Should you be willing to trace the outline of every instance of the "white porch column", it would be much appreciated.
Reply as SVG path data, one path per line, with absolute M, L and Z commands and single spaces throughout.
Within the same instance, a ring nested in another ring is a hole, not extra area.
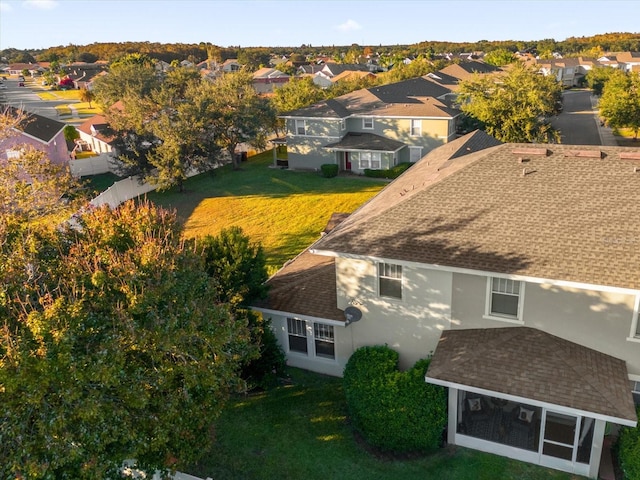
M 597 478 L 598 476 L 603 444 L 606 422 L 603 420 L 596 419 L 594 427 L 593 437 L 591 454 L 589 466 L 589 478 Z
M 453 388 L 449 387 L 448 402 L 448 428 L 447 443 L 451 444 L 455 444 L 455 437 L 457 429 L 458 419 L 458 389 Z

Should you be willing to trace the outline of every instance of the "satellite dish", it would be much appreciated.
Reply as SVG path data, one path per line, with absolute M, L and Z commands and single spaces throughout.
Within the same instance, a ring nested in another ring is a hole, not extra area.
M 359 321 L 362 317 L 362 312 L 358 308 L 353 306 L 349 306 L 344 310 L 344 314 L 346 322 L 345 326 L 347 326 L 352 323 Z

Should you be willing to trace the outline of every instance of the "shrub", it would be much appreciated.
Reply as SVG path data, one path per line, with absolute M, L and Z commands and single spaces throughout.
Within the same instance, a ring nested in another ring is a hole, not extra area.
M 254 312 L 246 312 L 249 316 L 249 322 L 253 343 L 259 345 L 259 356 L 243 366 L 241 376 L 247 382 L 247 386 L 250 390 L 256 388 L 266 390 L 276 386 L 279 377 L 283 376 L 286 366 L 286 358 L 283 350 L 277 340 L 276 336 L 271 327 L 271 322 L 269 318 L 260 317 Z
M 364 175 L 368 177 L 375 178 L 379 178 L 394 179 L 401 175 L 405 171 L 413 164 L 409 162 L 403 162 L 389 169 L 384 170 L 380 170 L 364 169 Z
M 624 474 L 624 479 L 630 480 L 635 479 L 640 479 L 640 426 L 634 428 L 624 427 L 621 429 L 617 445 L 619 461 Z M 640 406 L 637 410 L 638 417 L 640 415 Z
M 359 348 L 350 358 L 345 368 L 343 381 L 348 410 L 353 427 L 363 436 L 368 443 L 381 449 L 396 452 L 429 451 L 437 448 L 441 445 L 442 433 L 446 423 L 446 396 L 444 388 L 425 383 L 424 375 L 429 364 L 429 359 L 420 360 L 409 370 L 405 372 L 398 371 L 398 353 L 386 346 L 372 346 Z
M 339 168 L 337 164 L 325 164 L 321 165 L 321 172 L 323 176 L 323 177 L 328 178 L 336 177 L 338 174 Z

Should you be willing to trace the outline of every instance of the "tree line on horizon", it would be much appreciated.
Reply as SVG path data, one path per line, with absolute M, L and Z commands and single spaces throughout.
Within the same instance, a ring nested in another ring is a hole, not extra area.
M 350 52 L 374 52 L 386 56 L 427 56 L 445 53 L 460 53 L 478 51 L 488 52 L 500 49 L 512 51 L 530 52 L 543 56 L 558 52 L 566 56 L 575 56 L 580 55 L 593 56 L 599 53 L 617 51 L 640 51 L 640 33 L 616 32 L 584 37 L 570 37 L 562 41 L 547 39 L 524 41 L 509 40 L 505 41 L 482 40 L 475 42 L 426 41 L 414 44 L 404 45 L 328 45 L 314 46 L 304 44 L 298 47 L 289 46 L 267 47 L 249 47 L 233 46 L 223 47 L 207 42 L 196 44 L 146 42 L 94 43 L 87 45 L 63 45 L 40 49 L 21 49 L 10 48 L 0 51 L 0 56 L 8 63 L 32 63 L 40 61 L 56 61 L 69 62 L 82 61 L 90 63 L 99 60 L 112 61 L 127 54 L 138 53 L 169 63 L 186 59 L 196 62 L 212 59 L 223 61 L 233 58 L 244 64 L 267 64 L 271 55 L 290 55 L 295 54 L 305 56 L 322 55 L 336 59 L 346 58 Z

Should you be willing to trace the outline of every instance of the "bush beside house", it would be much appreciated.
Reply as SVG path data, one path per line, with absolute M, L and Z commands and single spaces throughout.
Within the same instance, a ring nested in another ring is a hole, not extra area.
M 409 162 L 403 162 L 389 169 L 378 170 L 368 169 L 364 169 L 364 175 L 368 177 L 375 178 L 379 178 L 394 179 L 401 175 L 405 171 L 413 164 Z
M 357 349 L 347 363 L 344 373 L 344 389 L 351 422 L 356 431 L 360 433 L 369 444 L 380 449 L 397 453 L 406 452 L 425 452 L 434 450 L 441 446 L 443 430 L 446 424 L 446 393 L 444 388 L 426 383 L 424 378 L 430 359 L 424 359 L 417 362 L 410 370 L 403 372 L 398 371 L 398 353 L 387 346 L 371 346 Z
M 624 480 L 635 480 L 640 479 L 640 426 L 634 428 L 626 427 L 622 428 L 619 436 L 617 448 L 620 465 L 624 475 Z M 640 418 L 640 406 L 636 412 Z
M 334 164 L 324 164 L 322 165 L 321 166 L 321 171 L 322 175 L 326 178 L 330 178 L 335 177 L 338 175 L 339 168 L 338 165 Z

